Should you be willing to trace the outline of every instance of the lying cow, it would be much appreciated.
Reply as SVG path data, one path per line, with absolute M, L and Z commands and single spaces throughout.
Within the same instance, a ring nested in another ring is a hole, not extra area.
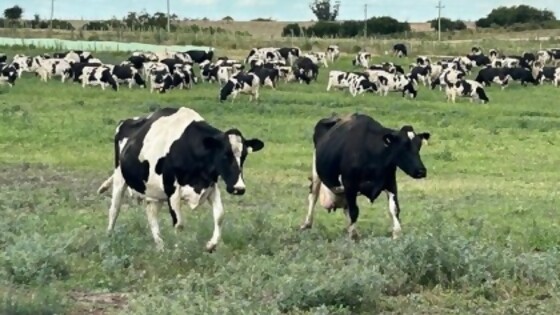
M 119 213 L 124 192 L 129 188 L 129 192 L 147 202 L 146 212 L 153 237 L 158 249 L 163 249 L 164 245 L 160 235 L 157 213 L 165 201 L 168 204 L 174 227 L 179 230 L 182 226 L 181 204 L 184 199 L 193 209 L 208 201 L 212 207 L 214 222 L 214 230 L 211 238 L 206 245 L 206 250 L 211 252 L 215 249 L 220 239 L 224 212 L 220 191 L 217 185 L 219 177 L 225 182 L 227 193 L 234 195 L 244 195 L 246 188 L 243 178 L 243 165 L 249 153 L 260 151 L 265 145 L 260 139 L 246 139 L 238 129 L 230 129 L 224 132 L 207 123 L 196 111 L 185 107 L 179 108 L 164 108 L 146 116 L 121 121 L 114 136 L 115 160 L 114 170 L 110 178 L 105 181 L 98 190 L 99 194 L 112 186 L 112 195 L 109 216 L 108 232 L 112 232 Z
M 343 117 L 332 117 L 319 120 L 314 129 L 313 139 L 314 149 L 310 190 L 308 198 L 308 212 L 301 229 L 312 228 L 315 204 L 321 198 L 321 205 L 330 211 L 342 207 L 349 221 L 348 232 L 351 238 L 358 238 L 356 224 L 359 214 L 357 199 L 358 194 L 362 194 L 372 202 L 384 191 L 388 194 L 389 210 L 393 223 L 393 238 L 397 237 L 401 231 L 400 218 L 400 210 L 397 193 L 396 169 L 399 168 L 412 178 L 419 179 L 427 177 L 427 171 L 419 155 L 423 141 L 430 139 L 430 133 L 416 133 L 412 126 L 406 125 L 397 130 L 385 127 L 371 117 L 361 114 L 354 114 Z

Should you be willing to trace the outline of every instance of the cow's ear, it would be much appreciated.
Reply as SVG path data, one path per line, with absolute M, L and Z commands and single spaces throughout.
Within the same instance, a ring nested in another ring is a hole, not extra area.
M 223 145 L 222 138 L 221 140 L 219 136 L 210 136 L 203 138 L 203 146 L 209 150 L 213 150 L 220 149 Z
M 395 133 L 390 133 L 383 135 L 383 140 L 385 145 L 388 146 L 389 146 L 399 142 L 399 136 L 394 134 Z
M 264 142 L 261 141 L 261 140 L 254 138 L 256 139 L 250 139 L 245 141 L 245 144 L 247 147 L 248 152 L 256 152 L 260 150 L 264 147 Z
M 425 142 L 427 145 L 429 138 L 430 140 L 430 133 L 428 132 L 424 132 L 422 133 L 416 134 L 418 135 L 416 136 L 421 138 L 423 143 Z

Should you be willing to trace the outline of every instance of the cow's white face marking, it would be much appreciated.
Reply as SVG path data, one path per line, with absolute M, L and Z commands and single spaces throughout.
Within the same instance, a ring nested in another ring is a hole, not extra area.
M 409 131 L 407 134 L 410 140 L 411 138 L 411 140 L 414 139 L 415 135 L 416 134 L 412 131 Z
M 241 171 L 241 157 L 242 152 L 243 148 L 243 141 L 241 137 L 237 135 L 231 134 L 228 136 L 232 151 L 238 164 L 240 170 Z M 240 172 L 240 173 L 239 177 L 237 181 L 234 185 L 234 189 L 245 189 L 245 184 L 242 177 L 241 172 Z

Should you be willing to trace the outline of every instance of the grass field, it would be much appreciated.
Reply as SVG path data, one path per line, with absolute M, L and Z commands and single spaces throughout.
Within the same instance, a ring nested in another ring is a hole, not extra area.
M 281 85 L 277 91 L 261 90 L 261 103 L 249 103 L 244 95 L 234 103 L 219 103 L 217 85 L 201 84 L 192 89 L 159 95 L 140 90 L 103 91 L 55 81 L 44 84 L 32 76 L 24 77 L 13 89 L 0 88 L 0 302 L 0 314 L 452 314 L 554 314 L 559 307 L 560 255 L 558 172 L 560 110 L 557 103 L 559 90 L 549 85 L 524 87 L 514 84 L 504 91 L 494 86 L 487 89 L 491 104 L 472 104 L 464 99 L 453 105 L 444 101 L 444 93 L 420 87 L 418 100 L 402 99 L 398 93 L 383 97 L 370 94 L 353 98 L 344 92 L 325 92 L 327 71 L 323 68 L 318 83 Z M 116 123 L 121 119 L 142 114 L 164 106 L 192 107 L 216 127 L 239 127 L 247 137 L 258 137 L 266 143 L 264 150 L 249 157 L 244 170 L 248 191 L 242 198 L 223 194 L 226 216 L 222 241 L 213 255 L 202 251 L 213 230 L 209 206 L 193 211 L 184 206 L 185 230 L 175 236 L 167 210 L 159 215 L 166 251 L 156 253 L 143 208 L 127 200 L 112 237 L 105 234 L 110 196 L 98 196 L 94 192 L 112 170 L 112 139 Z M 416 130 L 431 132 L 430 143 L 421 150 L 429 177 L 417 182 L 398 170 L 403 237 L 392 241 L 386 198 L 382 196 L 372 204 L 360 199 L 361 214 L 358 225 L 363 241 L 354 244 L 347 237 L 343 213 L 318 210 L 314 229 L 303 232 L 297 230 L 305 217 L 312 150 L 312 129 L 317 120 L 333 113 L 365 112 L 392 128 L 412 123 Z M 122 60 L 125 55 L 97 54 L 106 62 Z M 330 69 L 350 69 L 347 57 Z M 400 59 L 401 65 L 413 61 Z

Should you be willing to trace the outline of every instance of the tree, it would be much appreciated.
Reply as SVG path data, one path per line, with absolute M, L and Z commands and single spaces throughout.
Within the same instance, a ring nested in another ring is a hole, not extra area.
M 4 18 L 6 19 L 15 21 L 16 20 L 20 20 L 22 17 L 23 13 L 23 9 L 17 5 L 13 6 L 4 10 Z
M 446 31 L 463 30 L 467 28 L 465 23 L 463 21 L 459 20 L 454 21 L 450 19 L 441 17 L 441 31 L 445 32 Z M 435 30 L 438 30 L 438 19 L 434 19 L 429 21 L 431 28 Z
M 546 22 L 557 21 L 554 13 L 548 10 L 542 10 L 526 5 L 518 5 L 509 7 L 501 6 L 492 10 L 487 16 L 476 21 L 475 23 L 477 27 L 486 28 L 491 27 L 494 25 L 503 27 L 507 27 L 516 24 L 524 24 L 528 23 L 541 24 Z
M 335 4 L 331 6 L 331 0 L 314 0 L 309 6 L 315 16 L 317 17 L 318 21 L 335 21 L 338 16 L 339 12 L 340 5 L 340 1 L 338 0 L 333 3 Z

